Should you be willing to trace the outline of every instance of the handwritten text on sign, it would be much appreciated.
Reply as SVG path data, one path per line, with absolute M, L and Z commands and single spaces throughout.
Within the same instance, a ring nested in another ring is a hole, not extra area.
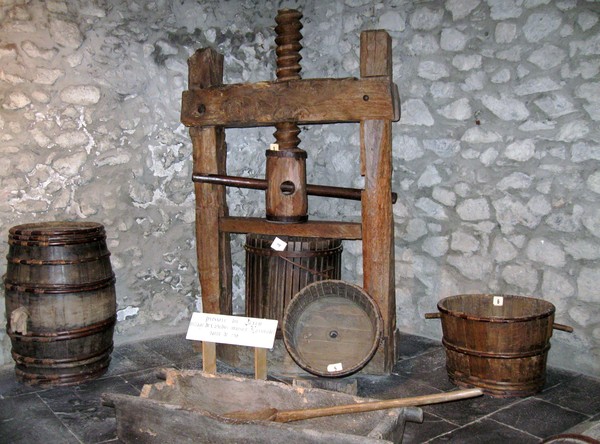
M 272 348 L 273 346 L 278 320 L 254 318 L 195 312 L 192 316 L 187 332 L 186 339 L 193 340 L 265 348 Z

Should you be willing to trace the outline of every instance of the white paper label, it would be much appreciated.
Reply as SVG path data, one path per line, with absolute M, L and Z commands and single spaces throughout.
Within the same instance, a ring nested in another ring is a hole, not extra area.
M 263 348 L 272 348 L 273 346 L 278 322 L 277 320 L 254 318 L 195 312 L 192 316 L 185 339 L 245 346 L 249 346 Z
M 279 145 L 276 143 L 272 143 L 271 145 L 270 143 L 269 150 L 278 151 L 279 151 Z
M 342 363 L 332 363 L 334 364 L 329 364 L 327 367 L 327 371 L 331 373 L 332 372 L 336 372 L 341 371 L 343 370 L 343 366 Z
M 494 296 L 493 299 L 493 305 L 496 306 L 503 306 L 503 297 L 501 296 Z
M 271 248 L 277 251 L 283 251 L 286 249 L 287 245 L 287 243 L 281 239 L 277 237 L 272 241 Z

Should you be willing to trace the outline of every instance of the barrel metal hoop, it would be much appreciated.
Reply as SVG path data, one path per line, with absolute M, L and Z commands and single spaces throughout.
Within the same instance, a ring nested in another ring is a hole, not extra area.
M 110 257 L 111 253 L 107 251 L 107 252 L 86 258 L 82 258 L 69 260 L 52 260 L 30 259 L 21 259 L 17 257 L 7 256 L 7 261 L 14 264 L 25 265 L 72 265 L 96 261 L 102 259 Z
M 97 352 L 92 354 L 61 359 L 41 358 L 37 358 L 24 356 L 17 353 L 12 350 L 11 353 L 13 358 L 17 364 L 21 364 L 27 366 L 31 366 L 43 368 L 47 367 L 52 368 L 72 368 L 95 363 L 103 359 L 113 351 L 113 346 L 112 342 L 109 346 Z
M 547 318 L 551 316 L 555 313 L 555 307 L 551 304 L 548 303 L 549 305 L 548 309 L 535 314 L 524 316 L 501 317 L 485 316 L 451 309 L 446 307 L 445 304 L 448 300 L 462 296 L 470 296 L 468 295 L 458 295 L 445 298 L 438 302 L 437 307 L 440 312 L 447 316 L 465 319 L 471 321 L 477 321 L 495 323 L 512 323 L 525 322 Z M 520 296 L 508 295 L 497 295 L 507 298 L 532 299 Z
M 21 292 L 40 294 L 61 294 L 85 292 L 99 290 L 113 285 L 116 281 L 115 275 L 113 272 L 110 277 L 100 280 L 88 283 L 77 284 L 43 285 L 29 285 L 10 281 L 5 277 L 4 283 L 6 290 L 13 290 Z
M 444 337 L 442 343 L 446 349 L 471 356 L 490 358 L 506 359 L 525 358 L 541 355 L 547 352 L 550 348 L 550 344 L 548 343 L 541 349 L 525 352 L 502 353 L 477 351 L 457 346 L 448 342 Z
M 54 375 L 32 373 L 21 370 L 17 365 L 15 368 L 15 373 L 17 378 L 28 384 L 53 387 L 56 386 L 62 386 L 75 385 L 87 380 L 99 377 L 107 371 L 111 360 L 109 355 L 107 355 L 104 361 L 100 361 L 94 366 L 92 366 L 88 369 L 74 368 L 75 373 L 65 374 L 52 374 Z
M 29 342 L 52 342 L 76 339 L 93 335 L 113 326 L 116 324 L 116 315 L 114 315 L 102 321 L 82 328 L 64 331 L 50 332 L 46 333 L 38 332 L 24 335 L 19 333 L 16 333 L 7 328 L 7 333 L 11 339 L 18 341 Z
M 25 246 L 29 246 L 33 247 L 37 246 L 41 247 L 58 246 L 85 244 L 95 242 L 105 242 L 106 236 L 104 233 L 92 236 L 75 236 L 67 238 L 61 237 L 42 237 L 36 238 L 15 236 L 13 235 L 9 236 L 8 243 L 10 245 Z
M 485 322 L 494 323 L 512 323 L 525 322 L 547 318 L 553 314 L 554 310 L 536 315 L 522 317 L 500 318 L 478 316 L 466 313 L 449 310 L 438 306 L 439 311 L 443 314 L 447 316 L 465 319 L 469 321 Z

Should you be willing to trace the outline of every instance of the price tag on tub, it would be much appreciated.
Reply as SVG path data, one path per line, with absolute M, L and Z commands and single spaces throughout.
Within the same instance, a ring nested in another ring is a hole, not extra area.
M 277 237 L 276 236 L 271 245 L 271 248 L 277 251 L 281 251 L 280 252 L 285 250 L 287 246 L 287 243 L 281 239 Z
M 205 313 L 201 313 L 195 312 L 192 316 L 187 332 L 186 339 L 191 340 L 202 341 L 263 348 L 273 348 L 278 321 L 276 320 L 244 317 Z
M 496 306 L 503 306 L 503 297 L 501 296 L 494 296 L 493 299 L 493 305 Z

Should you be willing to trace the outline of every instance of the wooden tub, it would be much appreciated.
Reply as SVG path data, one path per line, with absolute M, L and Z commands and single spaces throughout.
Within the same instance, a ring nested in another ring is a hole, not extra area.
M 401 443 L 405 421 L 422 422 L 422 412 L 420 408 L 408 408 L 384 410 L 366 413 L 347 414 L 285 423 L 266 421 L 236 421 L 219 416 L 232 411 L 255 411 L 271 407 L 282 410 L 329 406 L 363 402 L 369 399 L 318 389 L 293 387 L 277 382 L 255 380 L 224 375 L 212 375 L 192 370 L 180 371 L 170 369 L 165 371 L 166 381 L 150 385 L 145 385 L 139 397 L 117 394 L 103 394 L 104 401 L 116 409 L 118 439 L 126 443 L 239 443 L 280 443 L 284 444 L 319 443 Z

